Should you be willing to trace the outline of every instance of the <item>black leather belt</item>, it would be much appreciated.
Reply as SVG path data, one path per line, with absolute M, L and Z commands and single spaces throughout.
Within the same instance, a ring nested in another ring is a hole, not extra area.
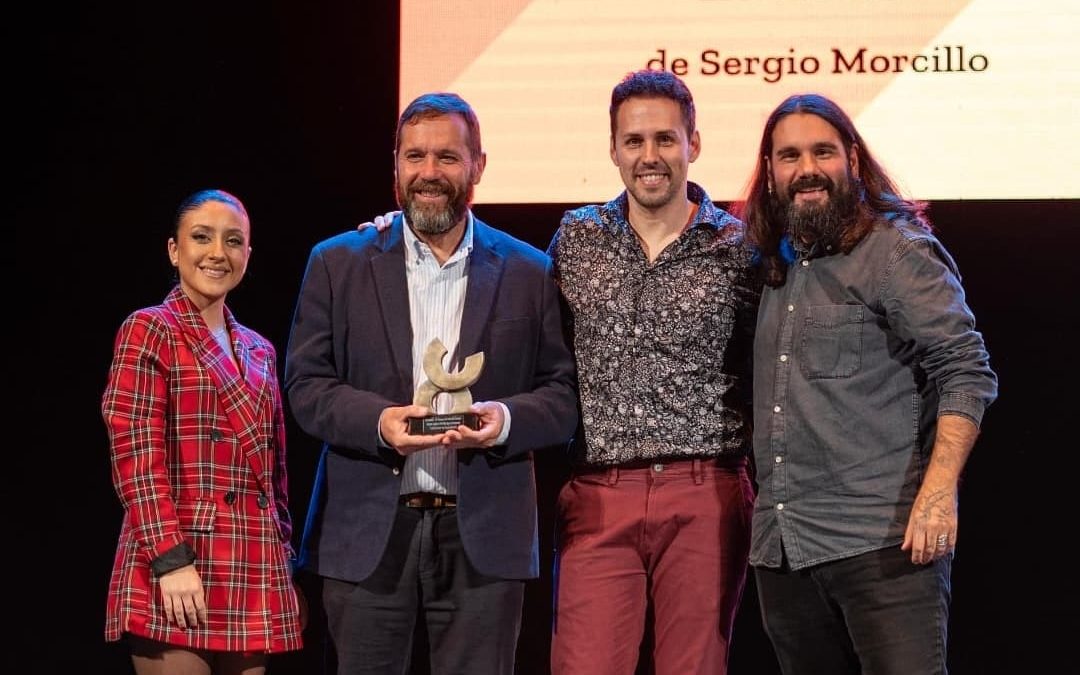
M 419 493 L 412 493 L 401 496 L 400 503 L 405 506 L 412 508 L 435 508 L 456 507 L 456 496 L 421 492 Z

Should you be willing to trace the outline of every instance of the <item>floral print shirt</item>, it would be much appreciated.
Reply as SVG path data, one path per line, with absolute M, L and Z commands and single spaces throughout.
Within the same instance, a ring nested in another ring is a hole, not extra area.
M 688 197 L 699 207 L 689 227 L 650 263 L 628 221 L 626 192 L 605 205 L 587 206 L 566 212 L 548 250 L 554 261 L 557 280 L 571 310 L 584 435 L 576 440 L 575 462 L 589 466 L 609 466 L 635 462 L 747 454 L 750 448 L 751 388 L 750 360 L 755 316 L 760 293 L 742 223 L 712 203 L 702 188 L 689 182 Z

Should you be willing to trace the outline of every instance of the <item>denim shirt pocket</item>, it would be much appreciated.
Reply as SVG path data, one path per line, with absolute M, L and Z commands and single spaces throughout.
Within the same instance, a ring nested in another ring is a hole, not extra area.
M 861 305 L 820 305 L 809 307 L 804 323 L 800 345 L 800 367 L 806 379 L 833 379 L 850 377 L 859 370 L 861 362 L 863 316 L 865 308 Z

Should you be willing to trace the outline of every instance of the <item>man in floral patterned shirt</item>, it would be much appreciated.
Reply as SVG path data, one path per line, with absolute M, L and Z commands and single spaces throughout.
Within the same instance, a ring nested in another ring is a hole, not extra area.
M 691 94 L 681 80 L 669 72 L 641 71 L 630 74 L 613 89 L 611 104 L 611 155 L 627 190 L 607 204 L 588 206 L 567 212 L 549 248 L 559 284 L 571 311 L 584 428 L 574 455 L 575 473 L 558 498 L 560 524 L 552 673 L 634 673 L 648 605 L 652 604 L 655 626 L 653 659 L 656 673 L 725 673 L 732 625 L 746 577 L 753 492 L 746 468 L 750 442 L 750 350 L 758 295 L 741 222 L 713 204 L 702 188 L 687 181 L 687 169 L 702 149 Z

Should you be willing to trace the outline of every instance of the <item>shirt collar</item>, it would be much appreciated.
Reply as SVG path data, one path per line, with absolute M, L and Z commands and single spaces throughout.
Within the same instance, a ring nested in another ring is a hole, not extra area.
M 687 229 L 691 229 L 699 226 L 708 226 L 716 230 L 726 227 L 733 219 L 730 215 L 715 206 L 703 188 L 699 185 L 691 181 L 687 181 L 687 198 L 699 207 L 695 216 Z M 629 231 L 629 224 L 627 217 L 629 206 L 629 192 L 625 190 L 617 197 L 602 207 L 612 215 L 611 222 L 624 231 Z

